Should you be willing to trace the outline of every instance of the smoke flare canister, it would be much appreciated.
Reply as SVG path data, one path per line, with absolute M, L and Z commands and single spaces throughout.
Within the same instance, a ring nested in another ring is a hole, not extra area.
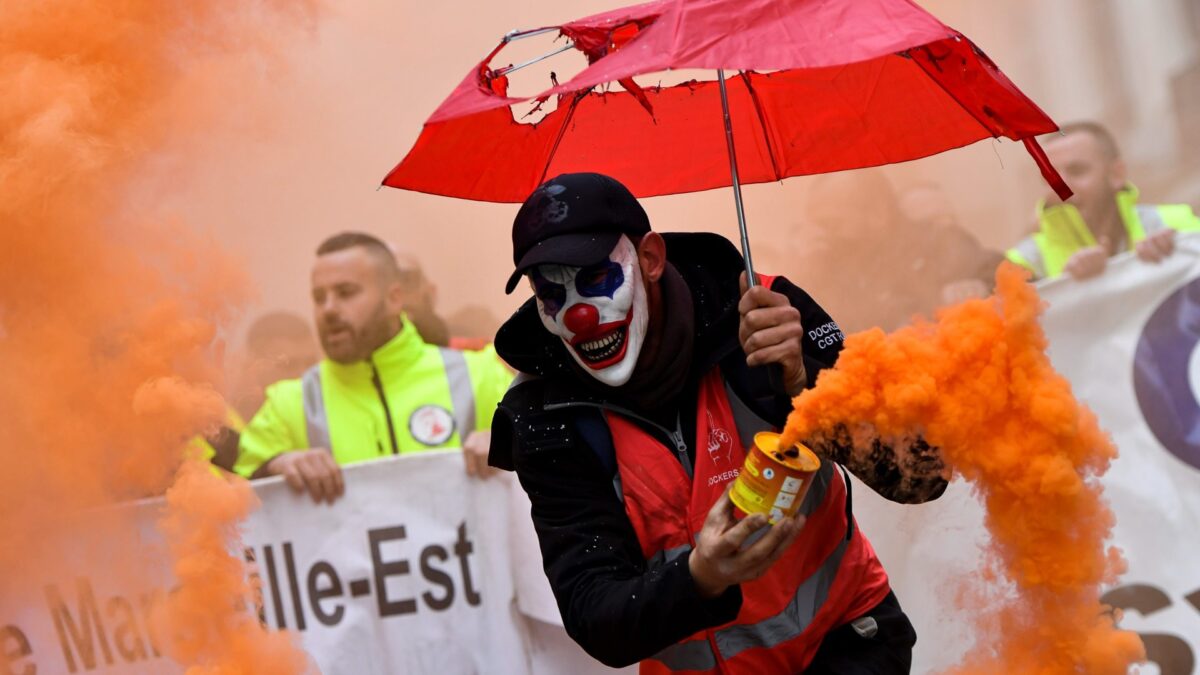
M 820 459 L 808 448 L 798 443 L 787 449 L 780 449 L 780 434 L 772 432 L 755 433 L 754 443 L 730 492 L 730 498 L 736 508 L 736 515 L 740 517 L 757 513 L 767 514 L 771 525 L 786 517 L 794 516 L 799 509 L 811 485 L 814 476 L 820 467 Z

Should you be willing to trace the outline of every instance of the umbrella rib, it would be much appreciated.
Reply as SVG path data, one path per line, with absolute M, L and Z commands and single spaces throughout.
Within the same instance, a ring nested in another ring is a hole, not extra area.
M 513 30 L 503 36 L 502 42 L 506 43 L 547 33 L 562 30 L 557 26 L 547 27 L 534 29 L 520 30 Z
M 767 130 L 766 120 L 757 93 L 751 84 L 749 74 L 745 71 L 740 71 L 740 75 L 753 104 L 755 110 L 776 181 L 783 180 L 773 149 L 773 145 Z
M 548 155 L 540 177 L 536 185 L 544 184 L 550 166 L 553 161 L 561 142 L 572 119 L 578 103 L 587 92 L 587 90 L 577 93 L 572 99 L 571 103 L 567 111 L 562 125 L 559 130 L 554 142 Z
M 574 42 L 569 42 L 557 49 L 537 57 L 532 58 L 519 64 L 503 67 L 492 71 L 493 76 L 497 77 L 507 75 L 520 70 L 561 53 L 569 50 L 575 47 Z

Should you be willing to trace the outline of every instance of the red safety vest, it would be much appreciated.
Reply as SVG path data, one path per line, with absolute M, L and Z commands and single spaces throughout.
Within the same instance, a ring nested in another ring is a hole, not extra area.
M 847 522 L 846 487 L 842 476 L 830 462 L 824 462 L 800 510 L 807 515 L 807 524 L 789 550 L 759 579 L 741 584 L 743 604 L 734 622 L 701 632 L 641 662 L 641 673 L 798 673 L 808 666 L 826 633 L 863 615 L 882 601 L 889 592 L 888 577 L 866 538 Z M 709 510 L 741 468 L 746 451 L 742 439 L 751 437 L 756 429 L 738 428 L 739 419 L 747 426 L 745 405 L 735 399 L 740 414 L 735 416 L 719 367 L 712 370 L 703 380 L 698 396 L 695 465 L 691 479 L 675 453 L 633 422 L 611 411 L 606 416 L 612 433 L 625 508 L 649 565 L 662 564 L 691 549 Z

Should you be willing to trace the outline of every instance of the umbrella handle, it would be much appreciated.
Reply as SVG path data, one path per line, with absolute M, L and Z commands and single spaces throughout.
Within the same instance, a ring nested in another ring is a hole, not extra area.
M 740 184 L 725 78 L 723 69 L 717 69 L 718 80 L 727 148 L 730 164 L 731 177 L 740 237 L 741 249 L 749 288 L 757 287 L 758 283 L 754 270 L 749 241 Z
M 718 69 L 717 72 L 730 167 L 742 252 L 748 289 L 759 285 L 753 266 L 738 172 L 732 127 L 729 108 L 727 91 L 723 69 Z M 785 391 L 782 365 L 775 363 L 763 365 L 766 370 L 770 388 L 781 392 Z

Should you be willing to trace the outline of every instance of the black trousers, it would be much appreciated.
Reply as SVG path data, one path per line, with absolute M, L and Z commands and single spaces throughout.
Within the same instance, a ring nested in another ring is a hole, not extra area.
M 903 611 L 894 593 L 890 592 L 883 601 L 864 615 L 875 619 L 877 629 L 873 636 L 864 637 L 849 624 L 836 628 L 826 635 L 809 667 L 804 671 L 804 675 L 902 675 L 910 673 L 912 660 L 912 649 L 916 641 L 915 629 Z

